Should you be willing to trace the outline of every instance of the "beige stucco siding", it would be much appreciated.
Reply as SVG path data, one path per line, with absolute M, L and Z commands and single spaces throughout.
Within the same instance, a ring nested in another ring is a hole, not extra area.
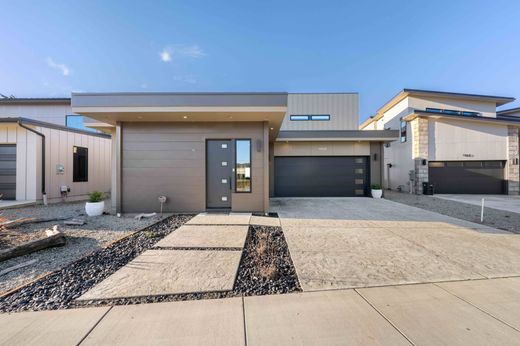
M 260 122 L 244 122 L 242 123 L 122 123 L 121 200 L 123 212 L 134 212 L 155 211 L 159 209 L 158 197 L 164 195 L 168 197 L 168 201 L 165 205 L 165 211 L 182 212 L 202 211 L 206 209 L 206 139 L 227 139 L 250 138 L 252 142 L 252 193 L 232 193 L 232 211 L 263 211 L 267 194 L 264 188 L 266 157 L 264 153 L 268 146 L 264 139 L 264 124 Z M 256 148 L 260 142 L 260 151 Z
M 486 124 L 475 122 L 438 119 L 437 120 L 429 119 L 428 143 L 429 147 L 429 161 L 462 160 L 507 160 L 507 126 L 502 125 Z
M 45 151 L 46 161 L 45 165 L 47 197 L 50 203 L 62 201 L 59 187 L 63 185 L 71 188 L 66 200 L 86 199 L 89 192 L 96 190 L 110 192 L 110 176 L 111 164 L 110 139 L 62 130 L 36 126 L 29 126 L 35 130 L 45 135 L 46 150 Z M 15 124 L 0 125 L 0 144 L 16 144 L 17 159 L 16 166 L 16 200 L 41 200 L 41 167 L 42 163 L 41 150 L 41 137 Z M 79 146 L 88 148 L 88 182 L 73 182 L 73 146 Z M 65 169 L 63 174 L 56 173 L 56 165 L 63 165 Z
M 370 142 L 308 142 L 276 142 L 274 146 L 274 156 L 366 156 L 370 155 Z

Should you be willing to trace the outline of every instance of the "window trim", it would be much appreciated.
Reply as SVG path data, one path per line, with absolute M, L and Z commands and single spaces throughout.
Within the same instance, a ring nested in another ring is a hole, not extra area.
M 330 121 L 332 115 L 328 114 L 291 114 L 290 117 L 290 121 Z
M 318 114 L 314 115 L 310 115 L 310 120 L 313 121 L 330 121 L 330 114 Z M 318 117 L 323 117 L 327 119 L 318 119 Z
M 444 114 L 450 115 L 471 116 L 480 116 L 482 115 L 478 112 L 471 111 L 457 110 L 451 109 L 447 109 L 433 108 L 427 107 L 426 106 L 425 111 L 429 113 Z
M 407 142 L 407 130 L 408 125 L 406 121 L 401 118 L 400 121 L 400 129 L 399 127 L 400 135 L 400 143 L 404 143 Z M 404 125 L 404 131 L 403 130 L 403 123 Z M 403 131 L 404 133 L 404 137 L 403 135 Z
M 89 168 L 89 162 L 88 147 L 74 146 L 73 147 L 73 160 L 72 171 L 73 169 L 72 176 L 72 180 L 75 184 L 76 183 L 88 182 L 89 178 L 88 170 Z M 86 155 L 85 154 L 86 160 L 86 170 L 85 179 L 77 179 L 74 170 L 74 159 L 75 155 L 77 155 L 77 149 L 74 153 L 74 150 L 79 148 L 81 149 L 85 149 Z
M 234 149 L 234 161 L 235 161 L 234 165 L 234 169 L 235 171 L 233 176 L 234 180 L 234 193 L 252 193 L 253 189 L 252 188 L 253 177 L 252 170 L 252 142 L 253 142 L 251 138 L 237 138 L 233 141 L 235 142 Z M 238 191 L 237 188 L 237 177 L 238 171 L 237 166 L 238 162 L 237 157 L 237 145 L 239 141 L 249 141 L 249 151 L 250 177 L 249 182 L 250 180 L 250 186 L 249 191 Z

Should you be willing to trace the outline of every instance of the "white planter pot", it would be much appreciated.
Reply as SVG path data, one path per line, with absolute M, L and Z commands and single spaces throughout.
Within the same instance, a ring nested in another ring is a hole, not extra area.
M 382 189 L 377 189 L 379 190 L 373 189 L 371 189 L 371 194 L 373 198 L 381 198 L 382 196 L 382 191 L 383 193 Z
M 88 216 L 99 216 L 103 214 L 104 208 L 104 201 L 100 201 L 102 202 L 94 202 L 96 203 L 87 202 L 85 206 L 85 209 Z

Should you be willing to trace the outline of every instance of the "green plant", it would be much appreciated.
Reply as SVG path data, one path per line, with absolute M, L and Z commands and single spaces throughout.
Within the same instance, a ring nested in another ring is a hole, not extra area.
M 94 191 L 89 194 L 89 202 L 91 203 L 95 203 L 103 201 L 104 197 L 104 192 Z
M 376 190 L 381 190 L 381 185 L 377 184 L 372 184 L 371 187 L 371 189 Z

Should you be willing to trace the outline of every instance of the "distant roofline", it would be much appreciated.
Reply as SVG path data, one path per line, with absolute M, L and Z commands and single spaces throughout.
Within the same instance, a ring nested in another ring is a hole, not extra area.
M 136 95 L 149 96 L 172 96 L 181 95 L 179 96 L 193 95 L 197 96 L 198 95 L 287 95 L 287 92 L 72 92 L 71 95 L 74 96 L 128 96 Z
M 497 111 L 497 115 L 506 115 L 512 113 L 520 112 L 520 107 L 514 107 L 516 108 L 504 109 L 506 110 Z
M 515 97 L 511 97 L 488 95 L 452 92 L 417 89 L 404 88 L 381 107 L 377 111 L 375 115 L 370 117 L 360 125 L 361 129 L 367 126 L 371 123 L 381 118 L 386 111 L 405 98 L 409 96 L 436 96 L 444 98 L 469 99 L 475 100 L 494 101 L 497 107 L 514 101 L 515 101 Z
M 454 115 L 442 113 L 434 113 L 426 111 L 420 110 L 413 110 L 407 115 L 403 116 L 404 120 L 408 121 L 415 116 L 423 116 L 435 118 L 446 118 L 456 120 L 469 121 L 477 121 L 497 123 L 505 123 L 517 125 L 520 125 L 520 118 L 515 117 L 499 116 L 496 118 L 492 117 L 474 116 L 470 116 Z
M 71 98 L 0 98 L 0 104 L 55 104 L 71 104 Z
M 106 134 L 102 133 L 96 133 L 84 130 L 73 128 L 51 123 L 22 117 L 0 117 L 0 123 L 16 123 L 21 122 L 27 125 L 31 125 L 54 129 L 71 132 L 99 137 L 110 139 L 111 135 Z

